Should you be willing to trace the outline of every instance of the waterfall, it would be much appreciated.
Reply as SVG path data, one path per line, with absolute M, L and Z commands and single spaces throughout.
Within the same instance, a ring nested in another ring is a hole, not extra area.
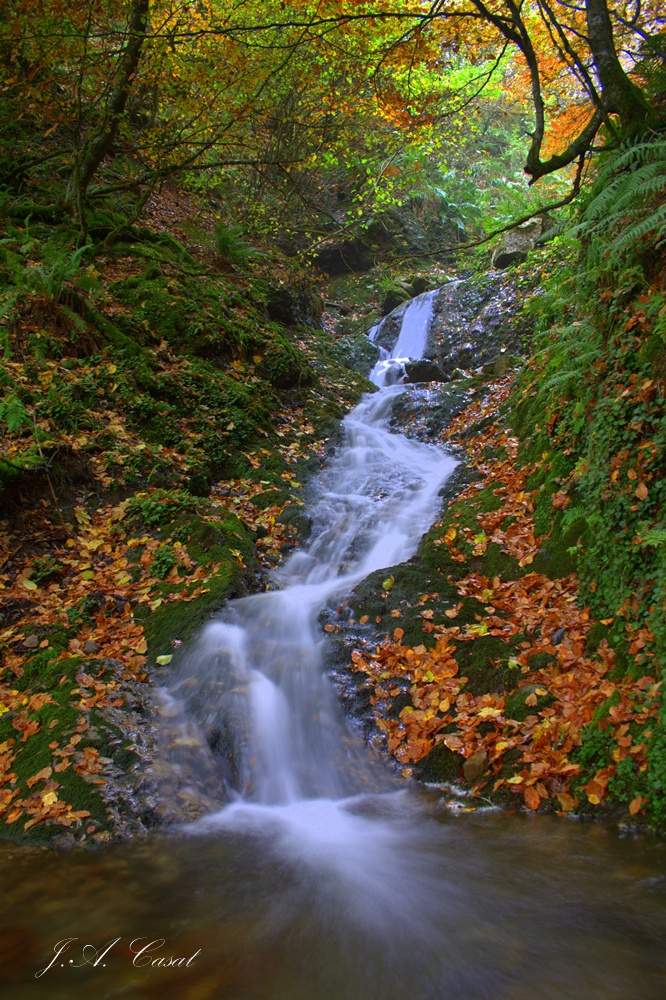
M 186 779 L 197 769 L 197 785 L 205 784 L 207 816 L 187 828 L 194 832 L 225 828 L 273 831 L 272 842 L 291 856 L 298 844 L 305 862 L 322 852 L 339 875 L 358 882 L 360 863 L 366 881 L 373 881 L 379 901 L 383 865 L 396 865 L 401 835 L 392 823 L 357 814 L 358 797 L 389 792 L 393 802 L 397 781 L 348 726 L 324 668 L 325 638 L 316 618 L 329 599 L 347 594 L 371 572 L 409 559 L 439 510 L 439 491 L 457 463 L 442 448 L 411 440 L 388 430 L 395 397 L 408 390 L 401 384 L 388 384 L 381 363 L 372 375 L 380 391 L 366 395 L 343 422 L 343 443 L 315 481 L 311 539 L 274 573 L 275 590 L 234 601 L 206 629 L 175 671 L 165 696 L 173 765 L 182 771 L 186 792 L 194 794 Z M 424 350 L 432 307 L 432 293 L 409 303 L 394 353 L 417 358 Z M 360 843 L 369 836 L 375 844 L 367 859 Z
M 426 347 L 430 325 L 433 315 L 434 301 L 438 293 L 438 289 L 423 293 L 409 301 L 403 314 L 398 338 L 391 353 L 380 347 L 380 358 L 371 374 L 371 378 L 377 386 L 384 387 L 402 382 L 405 374 L 404 366 L 407 361 L 421 359 Z M 384 321 L 370 330 L 369 337 L 375 343 Z

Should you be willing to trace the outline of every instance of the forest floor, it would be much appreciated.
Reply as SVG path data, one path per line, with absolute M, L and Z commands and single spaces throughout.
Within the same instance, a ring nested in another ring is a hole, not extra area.
M 6 226 L 1 272 L 13 304 L 4 377 L 0 559 L 0 821 L 7 836 L 59 845 L 104 843 L 161 823 L 144 774 L 155 749 L 155 720 L 148 689 L 154 675 L 226 599 L 264 588 L 268 571 L 304 536 L 303 487 L 334 442 L 340 418 L 370 386 L 365 377 L 374 353 L 362 334 L 374 315 L 362 298 L 374 294 L 371 276 L 358 281 L 342 322 L 328 315 L 322 330 L 320 297 L 300 272 L 276 257 L 244 270 L 218 258 L 211 246 L 212 217 L 195 209 L 181 193 L 167 193 L 149 205 L 147 225 L 86 269 L 56 272 L 62 237 L 50 226 Z M 640 782 L 658 702 L 659 681 L 642 651 L 647 643 L 640 631 L 633 636 L 634 671 L 618 670 L 608 636 L 609 620 L 595 621 L 579 598 L 575 564 L 577 525 L 561 525 L 569 500 L 566 482 L 556 483 L 547 456 L 526 461 L 510 422 L 514 373 L 496 377 L 467 374 L 441 391 L 471 390 L 436 437 L 463 460 L 440 521 L 429 531 L 413 561 L 369 578 L 350 598 L 352 621 L 331 610 L 325 628 L 343 639 L 345 654 L 385 747 L 409 778 L 464 786 L 474 797 L 509 806 L 609 816 L 634 824 L 645 814 Z M 419 417 L 406 411 L 403 422 L 416 434 Z

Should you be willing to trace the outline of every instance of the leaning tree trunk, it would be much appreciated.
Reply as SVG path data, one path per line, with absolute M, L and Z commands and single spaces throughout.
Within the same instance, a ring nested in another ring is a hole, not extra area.
M 140 62 L 141 54 L 147 31 L 149 6 L 150 0 L 134 0 L 131 7 L 128 28 L 128 39 L 122 54 L 116 81 L 110 96 L 105 120 L 100 130 L 84 146 L 70 178 L 65 201 L 73 208 L 75 215 L 81 217 L 83 201 L 88 186 L 111 148 L 125 110 L 132 83 Z
M 606 0 L 585 0 L 587 27 L 589 43 L 602 92 L 605 111 L 619 115 L 622 133 L 627 136 L 634 134 L 646 123 L 651 113 L 650 106 L 643 93 L 628 77 L 618 57 L 614 41 L 612 24 Z

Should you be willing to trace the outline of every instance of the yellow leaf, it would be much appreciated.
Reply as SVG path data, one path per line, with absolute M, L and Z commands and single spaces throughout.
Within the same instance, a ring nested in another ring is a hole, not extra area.
M 488 634 L 488 624 L 485 622 L 481 622 L 481 623 L 474 625 L 469 626 L 466 633 L 470 635 L 481 636 Z
M 156 657 L 156 663 L 161 666 L 165 666 L 169 664 L 173 659 L 173 655 L 162 655 Z
M 111 374 L 115 374 L 117 371 L 117 366 L 114 364 L 108 364 L 107 367 L 107 371 Z
M 75 517 L 77 522 L 81 527 L 85 527 L 91 524 L 91 520 L 90 516 L 84 508 L 80 507 L 76 507 L 74 510 Z
M 51 790 L 44 795 L 42 799 L 42 803 L 45 807 L 53 804 L 58 801 L 58 797 L 56 792 Z
M 147 650 L 148 646 L 147 641 L 143 638 L 133 647 L 136 652 L 140 654 L 144 654 Z
M 394 585 L 395 581 L 394 576 L 392 575 L 383 581 L 382 586 L 383 590 L 387 591 L 387 592 L 391 590 Z
M 33 581 L 25 578 L 21 580 L 22 587 L 31 591 L 37 590 L 37 584 Z

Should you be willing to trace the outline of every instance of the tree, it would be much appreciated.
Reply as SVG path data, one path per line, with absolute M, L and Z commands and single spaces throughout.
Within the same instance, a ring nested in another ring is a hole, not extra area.
M 265 182 L 306 200 L 314 189 L 308 178 L 328 163 L 342 163 L 347 148 L 370 201 L 383 190 L 399 149 L 416 145 L 426 129 L 445 129 L 450 141 L 467 127 L 461 109 L 472 108 L 490 81 L 502 76 L 518 101 L 530 94 L 533 118 L 525 169 L 533 182 L 582 159 L 592 148 L 602 124 L 610 140 L 634 136 L 657 120 L 636 70 L 645 47 L 656 38 L 664 20 L 656 0 L 619 0 L 610 7 L 608 0 L 378 0 L 359 3 L 355 0 L 203 0 L 186 4 L 166 0 L 7 0 L 0 15 L 0 111 L 16 141 L 6 151 L 4 182 L 10 190 L 50 163 L 49 183 L 61 185 L 56 200 L 79 220 L 85 237 L 86 207 L 107 197 L 124 198 L 123 210 L 138 217 L 153 187 L 175 173 L 200 172 L 213 184 L 220 171 L 248 169 Z M 450 92 L 446 63 L 452 55 L 483 67 L 464 94 Z

